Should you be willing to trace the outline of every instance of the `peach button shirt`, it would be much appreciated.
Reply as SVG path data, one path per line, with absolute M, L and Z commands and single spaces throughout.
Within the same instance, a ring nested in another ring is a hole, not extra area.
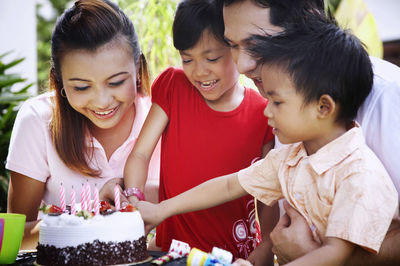
M 240 183 L 246 191 L 267 205 L 273 205 L 277 200 L 284 198 L 306 219 L 313 233 L 315 240 L 323 244 L 325 237 L 335 237 L 349 241 L 364 248 L 373 253 L 377 253 L 391 223 L 393 217 L 397 216 L 398 194 L 389 176 L 380 161 L 365 143 L 361 128 L 357 125 L 341 136 L 321 148 L 314 154 L 308 156 L 302 142 L 283 146 L 278 149 L 271 150 L 265 159 L 259 161 L 238 173 Z

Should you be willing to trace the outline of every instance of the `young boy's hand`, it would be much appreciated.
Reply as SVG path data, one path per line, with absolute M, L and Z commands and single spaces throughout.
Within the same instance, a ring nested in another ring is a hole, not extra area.
M 150 230 L 154 228 L 163 221 L 166 217 L 163 216 L 163 211 L 161 207 L 160 209 L 160 204 L 155 204 L 145 201 L 139 201 L 136 205 L 141 215 L 145 225 L 145 234 L 146 234 L 151 231 Z

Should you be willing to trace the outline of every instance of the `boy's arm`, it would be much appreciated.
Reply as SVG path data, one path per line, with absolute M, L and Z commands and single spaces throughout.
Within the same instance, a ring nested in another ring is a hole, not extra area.
M 125 188 L 129 188 L 132 187 L 137 188 L 141 191 L 144 191 L 144 187 L 147 179 L 149 163 L 153 152 L 168 122 L 168 117 L 162 108 L 158 104 L 153 103 L 142 128 L 132 151 L 127 159 L 124 171 L 124 180 Z M 128 198 L 132 203 L 136 203 L 138 200 L 134 195 Z
M 332 266 L 340 265 L 344 265 L 349 258 L 352 254 L 356 244 L 338 238 L 332 237 L 328 237 L 325 244 L 318 248 L 288 264 L 286 264 L 287 266 L 298 265 L 334 265 Z
M 152 204 L 148 202 L 140 201 L 137 206 L 146 225 L 146 230 L 153 228 L 167 218 L 174 215 L 210 208 L 246 195 L 248 194 L 242 187 L 239 182 L 237 173 L 231 174 L 211 179 L 197 186 L 174 197 L 157 204 Z
M 370 265 L 400 265 L 400 222 L 399 218 L 393 220 L 390 228 L 383 241 L 378 254 L 376 255 L 369 253 L 361 248 L 357 248 L 353 255 L 351 257 L 346 265 L 361 265 L 365 266 Z

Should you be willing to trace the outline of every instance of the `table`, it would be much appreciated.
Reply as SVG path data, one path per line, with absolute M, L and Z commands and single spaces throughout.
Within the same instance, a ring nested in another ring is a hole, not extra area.
M 20 252 L 15 263 L 10 265 L 23 266 L 29 266 L 33 265 L 36 260 L 37 254 L 36 252 Z M 175 260 L 167 263 L 164 265 L 171 266 L 182 266 L 186 265 L 186 257 L 178 260 Z M 166 252 L 163 252 L 149 251 L 150 254 L 153 258 L 154 259 L 166 254 Z M 154 266 L 155 265 L 150 263 L 152 262 L 146 262 L 148 263 L 136 264 L 137 265 L 144 266 L 148 266 L 152 265 Z

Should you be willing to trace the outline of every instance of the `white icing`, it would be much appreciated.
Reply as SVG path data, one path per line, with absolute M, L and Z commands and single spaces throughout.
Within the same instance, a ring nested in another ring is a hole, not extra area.
M 75 246 L 97 240 L 105 242 L 111 241 L 115 242 L 130 241 L 136 240 L 143 236 L 144 236 L 144 224 L 139 212 L 135 211 L 136 212 L 116 212 L 107 216 L 97 215 L 90 219 L 85 220 L 81 217 L 65 214 L 54 216 L 45 215 L 40 226 L 39 243 L 45 245 L 52 245 L 58 248 L 63 248 L 69 246 Z

